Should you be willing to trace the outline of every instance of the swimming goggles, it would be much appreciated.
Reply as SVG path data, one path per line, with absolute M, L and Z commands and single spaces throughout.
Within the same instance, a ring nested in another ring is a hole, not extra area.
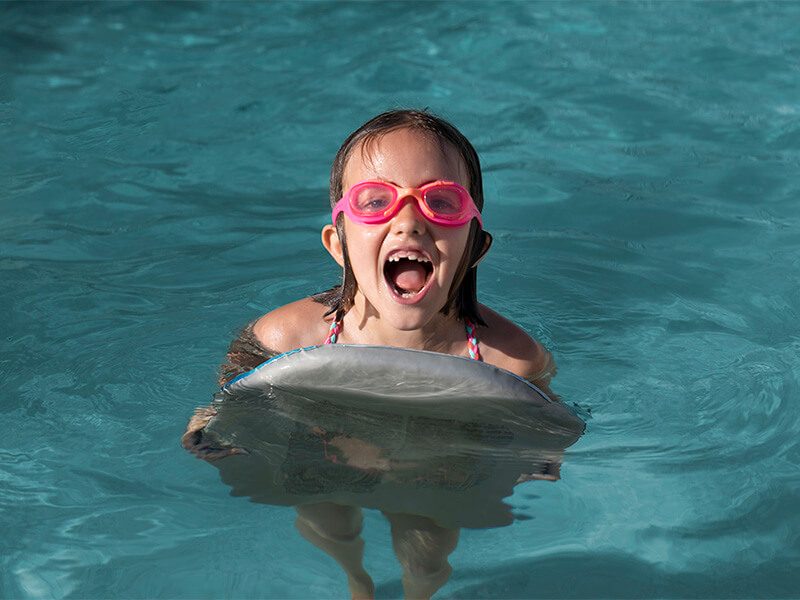
M 352 185 L 334 207 L 332 213 L 332 220 L 335 226 L 338 215 L 343 211 L 352 221 L 362 224 L 378 224 L 387 222 L 399 212 L 406 198 L 413 197 L 416 201 L 417 207 L 427 220 L 438 225 L 455 227 L 464 225 L 476 217 L 482 228 L 481 216 L 468 191 L 458 183 L 446 181 L 436 181 L 417 188 L 401 188 L 383 181 L 365 181 Z

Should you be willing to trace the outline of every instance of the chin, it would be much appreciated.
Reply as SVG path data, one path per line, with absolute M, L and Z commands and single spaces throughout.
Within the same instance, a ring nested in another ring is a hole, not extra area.
M 437 307 L 429 307 L 417 305 L 412 306 L 404 305 L 396 305 L 381 315 L 393 328 L 402 331 L 412 331 L 422 329 L 440 316 L 441 306 Z

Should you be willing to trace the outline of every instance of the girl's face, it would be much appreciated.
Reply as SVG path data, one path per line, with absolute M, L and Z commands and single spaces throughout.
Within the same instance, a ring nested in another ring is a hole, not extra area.
M 345 216 L 344 227 L 350 263 L 357 283 L 355 306 L 363 318 L 378 317 L 394 328 L 401 330 L 419 329 L 436 317 L 444 306 L 455 275 L 465 251 L 470 223 L 457 227 L 440 226 L 428 221 L 419 210 L 413 196 L 408 193 L 399 211 L 386 223 L 367 225 L 354 222 Z M 385 181 L 399 188 L 417 188 L 437 180 L 454 181 L 468 189 L 469 184 L 467 171 L 457 150 L 448 144 L 443 146 L 433 135 L 411 129 L 399 129 L 385 134 L 364 148 L 360 145 L 354 149 L 344 168 L 343 187 L 345 191 L 355 184 L 367 180 Z M 331 252 L 342 265 L 335 252 Z

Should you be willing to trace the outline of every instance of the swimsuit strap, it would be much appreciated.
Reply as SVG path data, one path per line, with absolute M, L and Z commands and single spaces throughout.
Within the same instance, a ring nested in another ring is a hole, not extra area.
M 477 326 L 471 321 L 465 318 L 465 328 L 467 335 L 468 352 L 471 359 L 479 361 L 483 361 L 480 352 L 478 339 L 475 332 Z M 322 345 L 335 344 L 338 336 L 341 333 L 342 325 L 341 321 L 334 319 L 331 324 L 326 338 Z
M 323 345 L 334 344 L 336 343 L 338 335 L 341 331 L 341 320 L 334 319 L 331 324 L 329 331 Z
M 475 333 L 476 327 L 474 323 L 469 319 L 465 319 L 465 327 L 468 339 L 468 349 L 470 357 L 471 358 L 478 361 L 482 361 L 477 337 Z

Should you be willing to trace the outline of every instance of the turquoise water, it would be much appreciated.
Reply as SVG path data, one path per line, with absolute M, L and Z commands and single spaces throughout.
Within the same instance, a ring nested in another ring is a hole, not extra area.
M 211 400 L 217 364 L 238 327 L 261 312 L 334 283 L 338 273 L 318 241 L 327 213 L 327 172 L 340 141 L 366 118 L 393 106 L 426 106 L 457 123 L 483 157 L 487 202 L 485 221 L 497 242 L 479 271 L 480 298 L 522 325 L 552 349 L 561 368 L 553 389 L 593 411 L 586 436 L 567 453 L 560 482 L 518 485 L 510 504 L 533 517 L 499 529 L 465 530 L 451 561 L 456 572 L 438 598 L 800 597 L 800 413 L 800 289 L 797 276 L 800 263 L 800 44 L 798 3 L 596 3 L 322 4 L 287 4 L 0 4 L 0 307 L 3 317 L 0 353 L 0 598 L 274 598 L 343 597 L 347 587 L 338 566 L 295 534 L 292 510 L 229 497 L 215 470 L 184 452 L 177 442 L 192 408 Z M 383 599 L 402 595 L 384 518 L 366 513 L 367 566 Z

